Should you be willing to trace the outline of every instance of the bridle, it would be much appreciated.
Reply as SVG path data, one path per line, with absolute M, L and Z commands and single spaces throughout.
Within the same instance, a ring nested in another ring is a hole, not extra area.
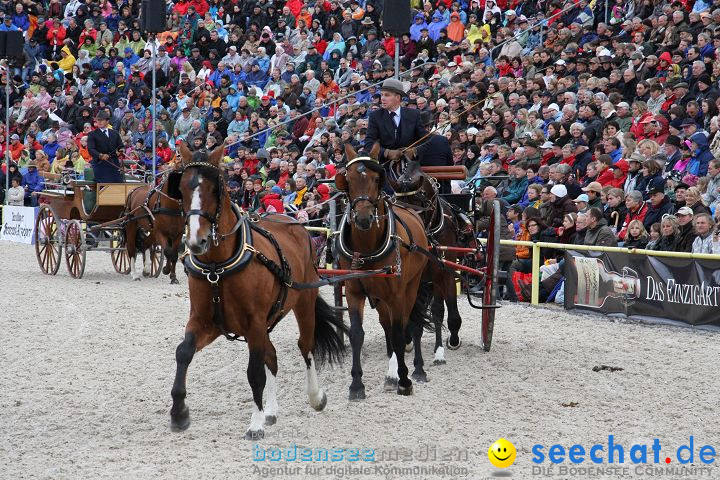
M 187 211 L 183 211 L 185 215 L 185 221 L 186 227 L 191 216 L 199 216 L 206 219 L 210 224 L 211 228 L 210 235 L 210 239 L 217 248 L 219 243 L 235 233 L 239 228 L 245 217 L 239 217 L 236 223 L 231 231 L 225 234 L 218 234 L 218 226 L 222 211 L 225 189 L 225 183 L 220 168 L 212 163 L 205 161 L 193 161 L 183 166 L 182 170 L 183 174 L 188 168 L 210 168 L 218 172 L 216 187 L 217 193 L 217 206 L 214 215 L 212 215 L 206 211 L 201 209 L 191 209 Z
M 378 194 L 374 199 L 367 195 L 361 195 L 352 199 L 349 206 L 349 222 L 359 228 L 356 222 L 356 215 L 355 207 L 361 202 L 369 202 L 373 207 L 373 213 L 371 217 L 371 223 L 373 219 L 379 228 L 380 219 L 385 217 L 387 215 L 379 215 L 379 205 L 381 201 L 385 202 L 385 197 L 381 187 L 378 190 Z M 361 156 L 355 158 L 347 163 L 345 167 L 346 171 L 352 165 L 356 163 L 363 163 L 358 169 L 358 171 L 361 175 L 366 175 L 364 163 L 369 162 L 379 165 L 379 161 L 367 156 Z M 363 168 L 362 172 L 359 168 Z

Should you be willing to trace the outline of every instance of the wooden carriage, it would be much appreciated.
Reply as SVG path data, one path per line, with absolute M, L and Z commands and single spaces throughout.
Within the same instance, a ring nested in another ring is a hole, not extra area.
M 87 250 L 109 251 L 116 272 L 124 274 L 129 273 L 130 269 L 123 232 L 125 207 L 127 198 L 133 190 L 144 185 L 141 180 L 128 176 L 125 183 L 95 183 L 91 168 L 85 170 L 85 180 L 75 180 L 65 175 L 42 173 L 49 188 L 41 192 L 40 197 L 41 206 L 36 219 L 34 238 L 36 256 L 41 269 L 45 274 L 54 275 L 58 272 L 63 251 L 68 271 L 73 278 L 82 278 L 85 269 Z M 155 247 L 152 251 L 152 276 L 158 276 L 162 267 L 163 256 Z

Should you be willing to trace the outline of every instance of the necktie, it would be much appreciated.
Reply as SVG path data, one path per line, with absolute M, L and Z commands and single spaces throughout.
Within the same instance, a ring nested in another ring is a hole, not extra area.
M 108 137 L 109 139 L 109 133 L 107 129 L 104 129 L 103 131 L 107 138 Z
M 395 138 L 397 139 L 399 135 L 399 115 L 395 112 L 391 112 L 391 117 L 393 121 L 394 125 Z

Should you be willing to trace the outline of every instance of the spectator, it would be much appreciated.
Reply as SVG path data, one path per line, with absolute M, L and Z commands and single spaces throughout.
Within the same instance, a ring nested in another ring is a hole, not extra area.
M 500 197 L 510 204 L 518 203 L 524 196 L 528 186 L 528 180 L 527 176 L 528 166 L 527 162 L 519 162 L 514 167 L 513 176 L 503 197 Z
M 638 191 L 629 192 L 626 197 L 627 215 L 622 228 L 618 235 L 618 237 L 621 241 L 624 240 L 626 235 L 629 224 L 634 220 L 638 220 L 645 225 L 644 221 L 649 209 L 648 205 L 643 200 L 643 195 Z
M 14 206 L 24 206 L 25 192 L 24 188 L 20 184 L 21 180 L 16 177 L 12 177 L 10 182 L 11 186 L 8 190 L 7 194 L 8 204 Z
M 649 239 L 649 235 L 641 220 L 635 219 L 630 222 L 628 227 L 623 246 L 627 248 L 643 249 L 647 247 Z
M 660 222 L 661 235 L 659 241 L 653 245 L 652 250 L 671 252 L 677 251 L 679 240 L 680 242 L 680 232 L 678 220 L 674 215 L 665 215 Z
M 713 235 L 713 230 L 715 224 L 711 216 L 705 213 L 702 213 L 694 217 L 693 222 L 694 229 L 697 236 L 694 241 L 692 247 L 692 253 L 716 254 L 720 254 L 720 229 L 716 229 Z
M 697 236 L 694 230 L 693 221 L 693 213 L 692 209 L 686 206 L 682 206 L 676 213 L 679 226 L 679 237 L 677 247 L 677 251 L 682 252 L 692 252 L 693 244 L 696 237 Z
M 581 190 L 586 193 L 588 198 L 588 204 L 589 208 L 595 208 L 602 209 L 603 205 L 601 200 L 602 186 L 599 182 L 591 182 L 589 185 Z
M 584 242 L 585 245 L 603 246 L 608 246 L 617 247 L 617 241 L 615 235 L 607 225 L 607 223 L 600 209 L 594 207 L 589 210 L 586 216 L 587 222 L 586 232 Z
M 550 194 L 551 211 L 549 215 L 549 224 L 553 226 L 561 226 L 565 215 L 569 213 L 577 213 L 577 208 L 572 199 L 568 195 L 568 191 L 565 185 L 560 184 L 552 186 Z
M 665 193 L 665 179 L 659 178 L 650 186 L 648 192 L 650 199 L 647 213 L 643 221 L 644 224 L 648 229 L 652 224 L 660 222 L 664 215 L 672 213 L 673 206 L 669 199 Z
M 699 188 L 695 186 L 687 189 L 685 193 L 685 204 L 692 209 L 693 215 L 697 215 L 701 213 L 706 213 L 710 214 L 710 209 L 702 203 L 702 197 Z

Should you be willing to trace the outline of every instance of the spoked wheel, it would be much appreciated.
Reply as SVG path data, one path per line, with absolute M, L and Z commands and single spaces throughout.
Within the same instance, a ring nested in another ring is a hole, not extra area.
M 67 268 L 69 273 L 72 277 L 77 279 L 82 278 L 84 271 L 86 258 L 85 239 L 85 235 L 82 228 L 82 224 L 77 220 L 69 220 L 65 227 L 65 256 Z
M 42 272 L 48 275 L 54 275 L 58 272 L 60 264 L 62 251 L 62 241 L 60 225 L 58 219 L 49 205 L 43 205 L 39 211 L 36 219 L 35 226 L 34 241 L 37 260 Z
M 150 251 L 150 255 L 151 267 L 150 276 L 153 278 L 158 278 L 161 272 L 164 262 L 164 256 L 162 248 L 160 245 L 153 245 Z
M 123 232 L 118 230 L 113 230 L 110 244 L 112 249 L 111 253 L 111 257 L 113 265 L 117 273 L 125 275 L 129 274 L 130 270 L 130 263 L 126 247 L 126 241 Z
M 482 309 L 482 335 L 483 347 L 486 352 L 490 351 L 494 326 L 498 284 L 498 278 L 500 247 L 500 203 L 496 200 L 493 204 L 493 209 L 488 233 L 488 237 L 486 249 L 486 269 L 485 284 L 483 294 L 483 307 L 491 307 Z

